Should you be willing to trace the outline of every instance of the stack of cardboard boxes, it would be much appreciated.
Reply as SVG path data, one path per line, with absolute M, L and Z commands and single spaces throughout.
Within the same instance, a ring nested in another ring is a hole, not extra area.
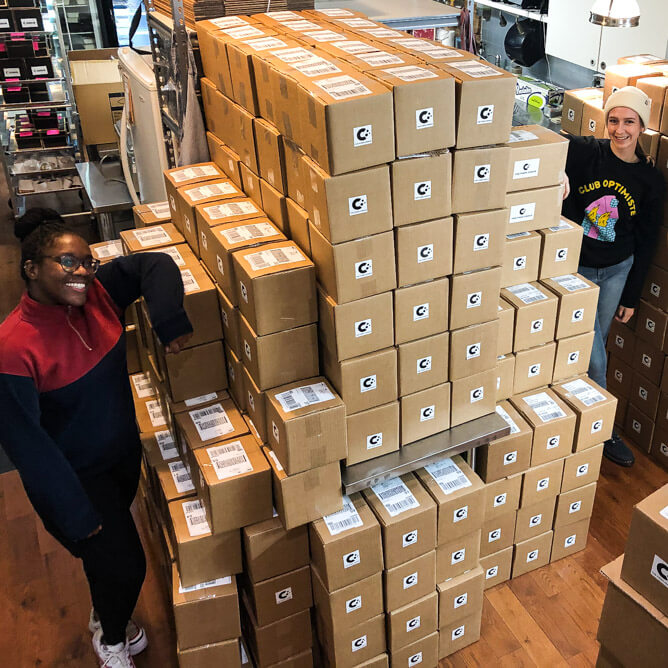
M 633 512 L 625 553 L 601 570 L 609 581 L 597 637 L 601 644 L 597 666 L 613 668 L 624 665 L 639 665 L 652 667 L 664 665 L 668 647 L 668 486 L 664 486 L 636 505 Z M 641 642 L 629 642 L 629 638 L 643 639 Z

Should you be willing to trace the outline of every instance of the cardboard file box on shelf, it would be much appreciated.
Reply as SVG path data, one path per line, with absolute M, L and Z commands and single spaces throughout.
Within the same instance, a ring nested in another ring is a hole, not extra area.
M 493 412 L 495 404 L 496 376 L 494 369 L 490 369 L 452 382 L 452 399 L 451 426 L 456 426 Z
M 613 319 L 609 332 L 606 344 L 606 348 L 611 354 L 628 365 L 633 365 L 634 361 L 634 346 L 636 338 L 633 330 L 627 325 Z
M 553 541 L 550 562 L 553 562 L 585 549 L 589 530 L 590 518 L 586 518 L 575 523 L 561 526 L 555 526 L 553 533 Z
M 521 497 L 520 508 L 533 505 L 541 502 L 547 498 L 552 497 L 556 497 L 560 492 L 564 466 L 564 459 L 558 459 L 558 460 L 530 468 L 524 474 L 522 485 L 522 493 Z
M 345 303 L 391 290 L 396 287 L 396 273 L 393 260 L 394 256 L 394 240 L 391 231 L 334 245 L 330 244 L 317 230 L 312 223 L 309 230 L 312 256 L 316 269 L 318 281 L 332 298 L 338 303 Z
M 435 632 L 438 628 L 439 606 L 438 593 L 435 591 L 392 611 L 387 614 L 387 643 L 388 649 L 392 654 Z
M 575 273 L 578 269 L 580 252 L 582 243 L 583 235 L 581 226 L 562 218 L 557 225 L 539 230 L 542 242 L 539 278 L 543 279 Z
M 512 234 L 521 232 L 538 230 L 558 226 L 561 219 L 561 209 L 563 192 L 561 186 L 552 186 L 548 187 L 508 193 L 503 204 L 507 211 L 507 217 L 506 234 Z
M 565 458 L 564 462 L 561 486 L 561 493 L 564 494 L 573 490 L 590 484 L 598 480 L 603 450 L 603 444 L 573 454 Z
M 443 383 L 400 398 L 401 424 L 400 441 L 402 447 L 450 428 L 451 420 L 451 383 Z
M 478 566 L 461 575 L 441 583 L 437 584 L 438 600 L 438 627 L 442 628 L 480 611 L 483 603 L 483 593 L 484 575 L 481 567 Z
M 508 302 L 500 298 L 498 301 L 497 312 L 498 325 L 499 329 L 497 355 L 505 355 L 513 352 L 514 333 L 515 323 L 515 310 Z
M 550 342 L 538 347 L 520 351 L 515 354 L 515 362 L 513 388 L 514 393 L 521 393 L 547 385 L 552 380 L 556 348 L 556 342 Z
M 532 505 L 521 507 L 517 512 L 515 532 L 515 542 L 518 543 L 535 538 L 546 531 L 552 528 L 555 510 L 556 501 L 555 497 L 550 497 Z
M 495 367 L 496 377 L 496 402 L 501 401 L 509 398 L 513 393 L 513 388 L 515 369 L 515 355 L 511 353 L 507 355 L 499 356 Z
M 246 527 L 242 530 L 244 549 L 244 569 L 251 582 L 260 582 L 302 567 L 309 564 L 309 542 L 307 529 L 304 525 L 288 531 L 283 527 L 279 518 L 275 517 Z
M 212 160 L 230 179 L 238 188 L 242 188 L 240 168 L 240 160 L 238 154 L 221 140 L 209 131 L 206 135 L 210 154 Z
M 493 519 L 485 522 L 482 526 L 481 535 L 480 554 L 481 558 L 485 557 L 495 552 L 498 552 L 512 546 L 515 540 L 516 518 L 517 514 L 514 510 L 507 513 L 499 515 Z
M 514 578 L 543 566 L 549 563 L 550 559 L 553 536 L 553 531 L 550 530 L 538 536 L 516 544 L 513 561 L 512 576 Z
M 634 443 L 647 452 L 649 452 L 653 438 L 655 423 L 655 418 L 651 418 L 647 416 L 629 400 L 624 427 L 624 432 Z
M 474 148 L 454 151 L 452 174 L 452 213 L 463 213 L 475 211 L 504 208 L 506 204 L 506 192 L 510 154 L 510 149 L 501 146 Z
M 480 639 L 480 629 L 481 625 L 482 609 L 465 618 L 439 629 L 439 651 L 438 655 L 439 659 L 443 659 L 461 649 L 470 645 Z
M 387 612 L 401 607 L 434 591 L 436 587 L 436 550 L 431 550 L 425 554 L 383 572 L 383 585 L 385 608 Z
M 449 372 L 451 380 L 457 380 L 484 371 L 494 368 L 497 356 L 498 320 L 477 324 L 450 332 L 450 355 Z
M 177 189 L 182 187 L 213 180 L 218 180 L 226 178 L 224 173 L 214 162 L 207 162 L 183 167 L 179 167 L 164 171 L 164 177 L 168 203 L 170 208 L 172 221 L 177 221 L 179 213 L 177 205 L 178 201 Z
M 451 291 L 450 298 L 450 329 L 454 330 L 471 325 L 496 319 L 498 312 L 498 297 L 500 288 L 501 272 L 501 267 L 495 267 L 488 269 L 455 275 L 450 280 Z
M 480 550 L 481 534 L 481 529 L 478 530 L 447 543 L 437 546 L 437 563 L 436 572 L 437 582 L 443 582 L 468 571 L 475 567 L 478 563 Z
M 252 328 L 260 336 L 312 323 L 317 320 L 315 285 L 315 269 L 313 264 L 293 242 L 267 244 L 259 249 L 247 249 L 233 253 L 234 271 L 237 282 L 236 287 L 240 310 Z
M 121 241 L 125 255 L 152 250 L 184 243 L 184 238 L 175 225 L 169 222 L 145 228 L 126 230 L 120 232 Z
M 449 333 L 445 332 L 433 336 L 403 344 L 398 346 L 398 368 L 399 396 L 405 396 L 446 382 L 449 377 Z
M 456 215 L 454 229 L 454 250 L 453 273 L 459 273 L 481 269 L 497 265 L 502 257 L 505 241 L 507 212 L 503 209 L 492 210 Z
M 389 569 L 427 553 L 436 547 L 437 520 L 436 504 L 414 475 L 407 474 L 383 482 L 363 491 L 364 497 L 376 516 L 381 526 L 385 569 Z
M 345 407 L 340 397 L 333 392 L 330 386 L 324 378 L 314 378 L 309 380 L 296 382 L 272 389 L 267 394 L 267 428 L 269 443 L 288 476 L 344 459 L 347 451 L 346 444 Z
M 338 511 L 342 506 L 340 468 L 339 461 L 293 475 L 288 476 L 274 453 L 268 448 L 262 448 L 272 468 L 275 506 L 284 527 L 289 530 Z
M 501 286 L 505 287 L 538 280 L 540 252 L 540 236 L 535 232 L 519 232 L 506 236 L 503 254 Z
M 393 402 L 365 410 L 355 414 L 346 416 L 347 445 L 348 449 L 346 460 L 347 466 L 369 460 L 399 449 L 399 424 L 400 408 L 398 400 Z
M 387 164 L 337 176 L 331 176 L 307 156 L 301 158 L 305 175 L 304 190 L 304 208 L 308 211 L 310 220 L 320 234 L 332 244 L 336 244 L 362 237 L 378 234 L 392 229 L 392 208 L 390 188 L 390 173 Z
M 524 283 L 502 289 L 501 296 L 515 308 L 514 352 L 543 345 L 553 340 L 556 325 L 558 302 L 558 297 L 538 283 Z
M 579 135 L 582 125 L 584 101 L 589 98 L 598 98 L 602 100 L 603 92 L 601 88 L 584 88 L 565 91 L 564 96 L 562 118 L 562 130 L 573 135 Z
M 554 524 L 555 528 L 572 524 L 591 517 L 593 509 L 595 493 L 597 487 L 596 483 L 591 483 L 587 485 L 567 492 L 562 492 L 557 498 L 557 503 L 555 511 Z
M 137 205 L 133 207 L 133 217 L 136 228 L 146 227 L 167 222 L 172 222 L 171 217 L 171 212 L 169 207 L 169 203 L 166 201 Z
M 515 547 L 511 546 L 482 558 L 480 558 L 480 566 L 483 570 L 484 574 L 484 591 L 510 579 L 511 575 L 512 563 L 514 548 Z
M 401 287 L 418 284 L 430 280 L 443 277 L 452 273 L 452 240 L 453 234 L 452 219 L 448 217 L 401 227 L 395 229 L 395 243 L 397 278 L 397 286 Z
M 557 344 L 553 374 L 553 382 L 556 383 L 568 378 L 586 373 L 588 369 L 594 335 L 593 331 L 585 334 L 558 340 Z
M 524 476 L 520 473 L 499 480 L 492 483 L 487 483 L 485 495 L 484 518 L 486 522 L 502 515 L 513 512 L 519 508 L 522 484 Z
M 559 302 L 557 322 L 555 336 L 558 339 L 585 333 L 593 330 L 598 300 L 599 287 L 587 279 L 578 274 L 567 274 L 545 280 L 541 282 L 559 297 Z
M 510 433 L 506 436 L 494 440 L 478 448 L 476 459 L 476 473 L 488 484 L 523 471 L 529 468 L 533 438 L 533 430 L 517 411 L 510 402 L 504 401 L 496 406 L 496 411 L 510 427 Z
M 380 525 L 360 493 L 356 493 L 343 498 L 343 510 L 313 522 L 309 527 L 311 550 L 311 564 L 326 590 L 332 592 L 380 573 L 383 567 L 383 560 Z
M 400 344 L 445 332 L 448 327 L 449 305 L 449 281 L 446 277 L 417 285 L 405 287 L 394 291 L 395 344 Z
M 447 217 L 452 213 L 451 191 L 452 173 L 452 157 L 450 152 L 398 159 L 391 164 L 392 196 L 393 219 L 395 227 L 428 220 Z
M 177 644 L 180 650 L 235 639 L 241 635 L 237 585 L 235 576 L 229 576 L 209 582 L 204 586 L 184 587 L 180 581 L 176 565 L 172 565 L 172 597 Z
M 187 499 L 174 501 L 169 504 L 169 511 L 171 522 L 169 529 L 173 539 L 173 543 L 181 584 L 186 587 L 242 572 L 240 534 L 238 530 L 217 534 L 212 534 L 207 522 L 204 507 L 197 497 Z
M 324 625 L 318 615 L 318 635 L 321 641 L 323 651 L 330 665 L 335 665 L 342 668 L 353 668 L 368 665 L 388 666 L 386 658 L 385 663 L 375 664 L 371 663 L 372 659 L 386 651 L 385 615 L 381 614 L 371 619 L 362 622 L 355 627 L 335 634 L 328 634 Z

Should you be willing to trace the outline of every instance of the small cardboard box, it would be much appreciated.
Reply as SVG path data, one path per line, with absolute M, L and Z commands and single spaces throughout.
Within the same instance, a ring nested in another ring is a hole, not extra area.
M 172 567 L 172 600 L 177 643 L 180 650 L 238 638 L 241 634 L 237 585 L 235 576 L 228 576 L 200 585 L 185 587 L 181 584 L 175 563 Z
M 386 232 L 367 237 L 332 245 L 319 233 L 312 223 L 309 230 L 312 255 L 315 264 L 318 281 L 327 293 L 338 303 L 342 304 L 391 290 L 396 287 L 396 276 L 394 262 L 387 262 L 388 258 L 394 259 L 394 241 L 392 232 Z
M 179 220 L 178 198 L 177 191 L 178 188 L 208 181 L 225 179 L 225 175 L 215 163 L 211 162 L 190 165 L 186 167 L 179 167 L 164 171 L 164 175 L 167 198 L 171 213 L 172 222 Z
M 449 278 L 441 278 L 424 283 L 397 289 L 394 294 L 395 343 L 398 345 L 444 332 L 448 330 L 449 306 Z
M 401 426 L 400 445 L 404 446 L 450 428 L 451 422 L 451 383 L 444 383 L 400 398 Z
M 259 249 L 250 249 L 233 252 L 234 274 L 237 280 L 237 295 L 241 313 L 259 336 L 297 327 L 317 321 L 317 312 L 314 265 L 293 242 L 269 243 Z
M 496 401 L 498 402 L 509 398 L 513 393 L 513 388 L 515 369 L 515 354 L 511 354 L 499 356 L 495 365 L 496 379 Z
M 541 502 L 546 498 L 550 497 L 555 498 L 561 490 L 561 486 L 565 459 L 557 459 L 557 460 L 529 468 L 524 474 L 520 507 L 530 506 Z
M 305 164 L 302 158 L 305 154 L 298 145 L 286 137 L 282 135 L 282 141 L 284 149 L 286 169 L 286 176 L 288 192 L 289 197 L 295 201 L 294 202 L 305 209 L 305 198 L 307 179 L 305 172 Z M 264 119 L 268 117 L 263 114 Z
M 496 392 L 496 374 L 493 368 L 452 382 L 452 398 L 451 425 L 456 426 L 490 413 L 494 411 Z
M 437 590 L 423 597 L 391 611 L 387 615 L 387 636 L 388 650 L 393 653 L 435 632 L 438 627 L 439 608 L 438 604 L 439 600 Z
M 480 558 L 480 566 L 483 570 L 484 574 L 484 591 L 510 579 L 511 576 L 512 562 L 514 547 L 510 547 L 487 556 Z
M 458 150 L 454 152 L 452 175 L 452 213 L 461 213 L 484 210 L 505 208 L 506 204 L 506 191 L 510 159 L 510 149 L 502 146 L 474 148 L 463 150 Z
M 515 309 L 507 302 L 500 298 L 498 301 L 497 313 L 499 325 L 499 335 L 498 340 L 497 355 L 505 355 L 513 352 L 514 333 L 515 323 Z
M 146 434 L 146 433 L 139 434 L 142 444 L 142 449 L 149 467 L 155 467 L 160 464 L 173 461 L 179 459 L 179 454 L 172 432 L 168 429 Z
M 617 358 L 615 354 L 611 351 L 609 355 L 609 360 L 607 370 L 607 385 L 611 393 L 620 398 L 624 398 L 628 399 L 630 397 L 634 371 L 632 367 Z
M 452 212 L 452 194 L 451 190 L 452 174 L 452 155 L 448 152 L 398 159 L 391 164 L 393 222 L 395 227 L 428 220 L 448 217 Z
M 503 418 L 510 428 L 510 434 L 492 441 L 478 448 L 476 459 L 476 471 L 485 483 L 491 483 L 523 471 L 529 468 L 533 438 L 533 430 L 517 411 L 510 402 L 505 401 L 496 405 L 496 412 Z
M 481 536 L 480 554 L 481 558 L 500 551 L 512 546 L 515 540 L 516 518 L 517 513 L 513 511 L 508 513 L 497 515 L 494 519 L 487 521 L 482 525 Z
M 437 584 L 438 602 L 438 624 L 439 628 L 449 625 L 477 612 L 482 608 L 483 597 L 484 574 L 480 566 L 476 567 L 461 575 L 441 583 Z
M 660 76 L 662 72 L 654 70 L 646 64 L 631 64 L 623 64 L 611 65 L 606 68 L 605 78 L 604 95 L 603 102 L 605 103 L 612 94 L 621 88 L 627 86 L 636 86 L 639 79 L 656 76 Z
M 451 289 L 450 300 L 450 329 L 456 329 L 483 322 L 494 320 L 498 315 L 498 297 L 500 288 L 501 268 L 497 267 L 455 275 L 450 280 Z
M 450 335 L 450 379 L 455 380 L 494 368 L 496 363 L 497 355 L 498 321 L 493 319 L 492 321 L 469 326 L 465 328 L 452 331 Z
M 347 466 L 369 460 L 399 449 L 399 428 L 400 408 L 398 400 L 390 403 L 365 410 L 346 417 L 346 425 L 348 453 L 345 461 Z
M 286 205 L 290 235 L 292 239 L 309 258 L 311 255 L 311 251 L 309 233 L 309 214 L 291 199 L 287 197 Z
M 666 584 L 668 570 L 667 537 L 668 531 L 668 484 L 664 486 L 637 504 L 634 508 L 621 573 L 622 579 L 666 615 L 668 610 L 668 588 Z
M 602 100 L 603 92 L 602 88 L 584 88 L 565 91 L 563 103 L 562 121 L 562 130 L 573 135 L 579 135 L 582 125 L 584 101 L 589 98 L 598 98 Z
M 380 572 L 383 567 L 383 560 L 380 525 L 359 492 L 343 498 L 344 507 L 341 511 L 315 521 L 309 526 L 312 565 L 327 592 L 333 592 L 361 580 Z
M 403 666 L 410 665 L 418 665 L 423 662 L 427 665 L 436 666 L 438 661 L 439 635 L 436 631 L 431 634 L 404 647 L 389 654 L 393 665 Z
M 346 411 L 348 415 L 396 401 L 398 396 L 397 385 L 397 351 L 394 347 L 339 362 L 333 359 L 333 354 L 327 348 L 322 346 L 323 371 L 334 387 L 339 393 L 346 406 Z
M 634 351 L 635 337 L 633 329 L 613 318 L 606 343 L 606 349 L 615 357 L 628 365 L 634 364 Z
M 261 185 L 262 181 L 259 176 L 242 162 L 240 162 L 240 172 L 242 184 L 242 188 L 255 205 L 264 211 L 263 192 Z M 271 216 L 272 220 L 282 232 L 285 229 L 282 221 L 277 220 L 275 216 Z M 269 214 L 268 208 L 265 213 Z
M 384 565 L 387 570 L 434 550 L 436 546 L 437 524 L 436 504 L 414 475 L 406 474 L 399 477 L 390 479 L 375 485 L 363 491 L 364 498 L 374 512 L 381 526 L 383 545 Z
M 503 256 L 505 239 L 507 213 L 503 208 L 494 210 L 455 215 L 454 236 L 454 250 L 453 273 L 459 273 L 481 269 L 497 265 Z
M 253 121 L 258 162 L 259 175 L 271 186 L 282 193 L 287 195 L 287 188 L 285 172 L 285 161 L 283 147 L 278 130 L 270 123 L 263 119 L 256 117 Z
M 668 271 L 656 265 L 651 265 L 649 269 L 642 294 L 642 298 L 651 305 L 664 311 L 668 310 Z
M 513 387 L 513 393 L 518 394 L 539 388 L 548 385 L 552 379 L 556 349 L 556 342 L 551 342 L 538 347 L 520 351 L 515 354 L 515 361 Z
M 538 230 L 558 226 L 561 219 L 561 211 L 563 196 L 563 189 L 559 186 L 552 186 L 544 188 L 508 193 L 504 205 L 507 211 L 507 217 L 506 234 L 512 234 L 521 232 Z
M 243 365 L 241 361 L 229 347 L 225 344 L 225 355 L 227 367 L 227 373 L 229 380 L 229 391 L 236 404 L 240 406 L 244 406 L 244 392 Z
M 146 228 L 126 230 L 120 232 L 121 241 L 125 255 L 141 252 L 184 243 L 184 237 L 171 222 L 167 222 Z
M 553 383 L 557 383 L 567 378 L 579 375 L 585 374 L 589 366 L 591 351 L 593 343 L 594 333 L 591 332 L 579 335 L 558 340 L 557 344 L 553 374 Z
M 289 222 L 287 210 L 287 197 L 263 179 L 259 179 L 259 185 L 261 196 L 262 207 L 265 211 L 267 215 L 276 225 L 280 229 L 287 234 L 289 231 Z
M 501 292 L 501 296 L 515 308 L 515 327 L 513 353 L 524 349 L 537 347 L 553 340 L 556 326 L 558 299 L 554 294 L 538 283 L 525 283 L 505 288 Z
M 561 486 L 561 493 L 563 494 L 597 481 L 599 476 L 603 450 L 603 444 L 572 454 L 565 458 Z
M 449 333 L 445 332 L 433 336 L 403 344 L 398 346 L 398 370 L 399 396 L 405 396 L 445 382 L 449 379 Z
M 146 227 L 162 223 L 171 222 L 171 213 L 168 201 L 164 201 L 138 205 L 133 207 L 133 217 L 136 228 Z
M 383 589 L 386 612 L 400 608 L 434 591 L 436 587 L 436 551 L 432 550 L 409 561 L 384 571 L 383 578 Z
M 242 406 L 253 423 L 253 427 L 256 431 L 262 443 L 266 442 L 267 438 L 266 425 L 266 394 L 258 388 L 246 367 L 242 365 L 242 373 L 244 396 L 244 405 Z
M 572 524 L 591 517 L 593 510 L 594 500 L 597 484 L 594 482 L 582 487 L 566 492 L 562 492 L 557 498 L 557 502 L 554 520 L 554 524 L 555 528 Z
M 175 421 L 180 439 L 188 448 L 181 450 L 184 455 L 187 449 L 191 451 L 205 446 L 209 446 L 224 440 L 236 439 L 248 432 L 247 426 L 232 400 L 230 398 L 199 408 L 178 413 L 175 417 Z
M 192 498 L 177 500 L 169 503 L 169 513 L 171 520 L 169 529 L 173 542 L 178 570 L 182 586 L 188 587 L 238 573 L 242 572 L 241 543 L 239 530 L 222 533 L 212 534 L 207 521 L 204 507 L 199 498 Z
M 519 509 L 521 492 L 523 480 L 523 475 L 519 473 L 491 483 L 486 483 L 486 488 L 484 514 L 484 521 L 486 522 L 500 515 Z
M 518 232 L 506 236 L 503 254 L 501 287 L 505 287 L 534 281 L 538 279 L 541 243 L 541 239 L 537 232 Z
M 447 543 L 437 546 L 437 561 L 436 572 L 437 582 L 442 582 L 458 576 L 474 568 L 478 563 L 479 559 L 481 535 L 481 529 L 478 530 Z
M 89 245 L 93 257 L 99 260 L 102 265 L 114 259 L 123 255 L 123 247 L 120 239 L 114 239 L 116 240 L 107 241 Z
M 659 309 L 641 300 L 638 309 L 636 326 L 635 330 L 637 337 L 659 349 L 663 349 L 668 323 L 668 315 Z
M 585 333 L 593 330 L 598 301 L 599 289 L 597 285 L 578 274 L 568 274 L 547 279 L 541 282 L 559 297 L 559 302 L 557 322 L 555 336 L 558 339 Z
M 439 629 L 439 650 L 438 655 L 439 659 L 443 659 L 465 647 L 469 646 L 480 639 L 480 633 L 482 613 L 482 607 L 478 612 L 452 624 Z
M 376 617 L 363 622 L 352 628 L 341 632 L 335 635 L 327 634 L 324 624 L 317 615 L 318 629 L 318 636 L 321 640 L 323 652 L 330 664 L 347 668 L 354 668 L 358 666 L 388 666 L 386 654 L 384 663 L 374 663 L 373 659 L 386 651 L 385 615 L 381 614 Z
M 168 513 L 168 504 L 177 500 L 184 500 L 188 498 L 194 498 L 195 492 L 195 488 L 192 481 L 189 470 L 183 460 L 178 458 L 168 462 L 160 463 L 155 466 L 156 494 L 156 501 L 161 517 L 167 517 Z
M 233 668 L 245 668 L 247 661 L 242 665 L 241 646 L 240 639 L 236 638 L 235 639 L 212 644 L 199 646 L 186 650 L 182 650 L 177 647 L 177 655 L 179 666 L 183 668 L 199 668 L 203 665 L 224 665 Z
M 559 526 L 555 526 L 553 540 L 550 562 L 553 562 L 582 550 L 586 547 L 590 522 L 590 518 L 586 518 L 578 522 L 571 524 Z
M 239 358 L 242 353 L 241 349 L 240 328 L 240 318 L 239 309 L 235 307 L 218 285 L 216 285 L 216 291 L 218 299 L 221 317 L 223 332 L 223 338 L 225 342 L 235 353 Z
M 508 192 L 559 185 L 561 172 L 565 169 L 566 159 L 569 143 L 567 138 L 539 125 L 513 127 L 510 135 L 510 139 L 506 145 L 511 149 L 508 188 Z
M 390 173 L 387 164 L 337 176 L 331 176 L 307 156 L 301 158 L 306 176 L 304 192 L 304 208 L 308 211 L 310 220 L 320 234 L 332 244 L 336 244 L 362 237 L 378 234 L 392 229 L 392 208 L 390 188 Z
M 514 578 L 543 566 L 549 563 L 553 536 L 553 531 L 550 530 L 538 536 L 516 544 L 513 561 L 512 576 Z
M 328 464 L 345 458 L 347 450 L 346 442 L 345 407 L 340 397 L 333 392 L 331 387 L 324 378 L 315 378 L 308 380 L 295 382 L 267 391 L 267 430 L 269 438 L 269 443 L 288 476 Z
M 446 543 L 479 529 L 482 525 L 484 506 L 484 485 L 475 473 L 461 457 L 458 455 L 452 458 L 445 458 L 416 471 L 417 477 L 437 504 L 437 544 Z
M 418 284 L 430 280 L 443 277 L 452 273 L 452 247 L 453 229 L 452 218 L 439 219 L 395 228 L 395 243 L 397 278 L 397 286 L 401 287 Z
M 582 122 L 579 134 L 583 136 L 592 136 L 598 138 L 603 138 L 607 137 L 607 131 L 603 106 L 604 102 L 602 98 L 590 98 L 583 101 L 583 109 Z
M 320 288 L 318 292 L 319 334 L 321 344 L 331 350 L 339 361 L 386 348 L 394 344 L 393 298 L 390 292 L 384 293 L 345 304 L 338 304 Z
M 515 532 L 515 542 L 519 543 L 536 537 L 552 527 L 555 511 L 556 497 L 549 497 L 537 503 L 527 506 L 521 507 L 517 512 Z
M 207 132 L 207 142 L 212 160 L 230 179 L 238 188 L 242 188 L 240 168 L 240 160 L 238 154 L 221 140 L 210 132 Z
M 575 411 L 577 418 L 574 446 L 575 452 L 594 446 L 609 439 L 612 433 L 617 401 L 615 397 L 588 378 L 578 378 L 553 387 L 553 391 L 561 398 Z
M 580 252 L 582 243 L 583 235 L 581 226 L 565 219 L 561 218 L 558 225 L 539 230 L 542 242 L 539 278 L 544 279 L 576 273 L 578 269 Z

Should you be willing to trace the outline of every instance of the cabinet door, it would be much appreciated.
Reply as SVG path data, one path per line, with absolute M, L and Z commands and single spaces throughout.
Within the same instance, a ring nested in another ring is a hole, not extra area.
M 589 69 L 597 69 L 601 37 L 601 27 L 590 23 L 589 16 L 592 4 L 591 0 L 558 0 L 549 4 L 546 43 L 546 53 Z

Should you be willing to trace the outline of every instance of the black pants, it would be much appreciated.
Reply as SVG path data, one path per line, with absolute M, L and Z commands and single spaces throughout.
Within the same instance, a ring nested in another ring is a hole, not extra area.
M 135 607 L 146 573 L 145 554 L 130 509 L 137 490 L 140 470 L 141 455 L 139 450 L 135 456 L 127 457 L 117 466 L 100 474 L 81 480 L 92 503 L 102 518 L 102 531 L 90 538 L 75 543 L 66 539 L 46 524 L 47 529 L 75 556 L 81 559 L 89 584 L 93 606 L 101 622 L 105 643 L 110 644 L 124 643 L 126 626 Z

